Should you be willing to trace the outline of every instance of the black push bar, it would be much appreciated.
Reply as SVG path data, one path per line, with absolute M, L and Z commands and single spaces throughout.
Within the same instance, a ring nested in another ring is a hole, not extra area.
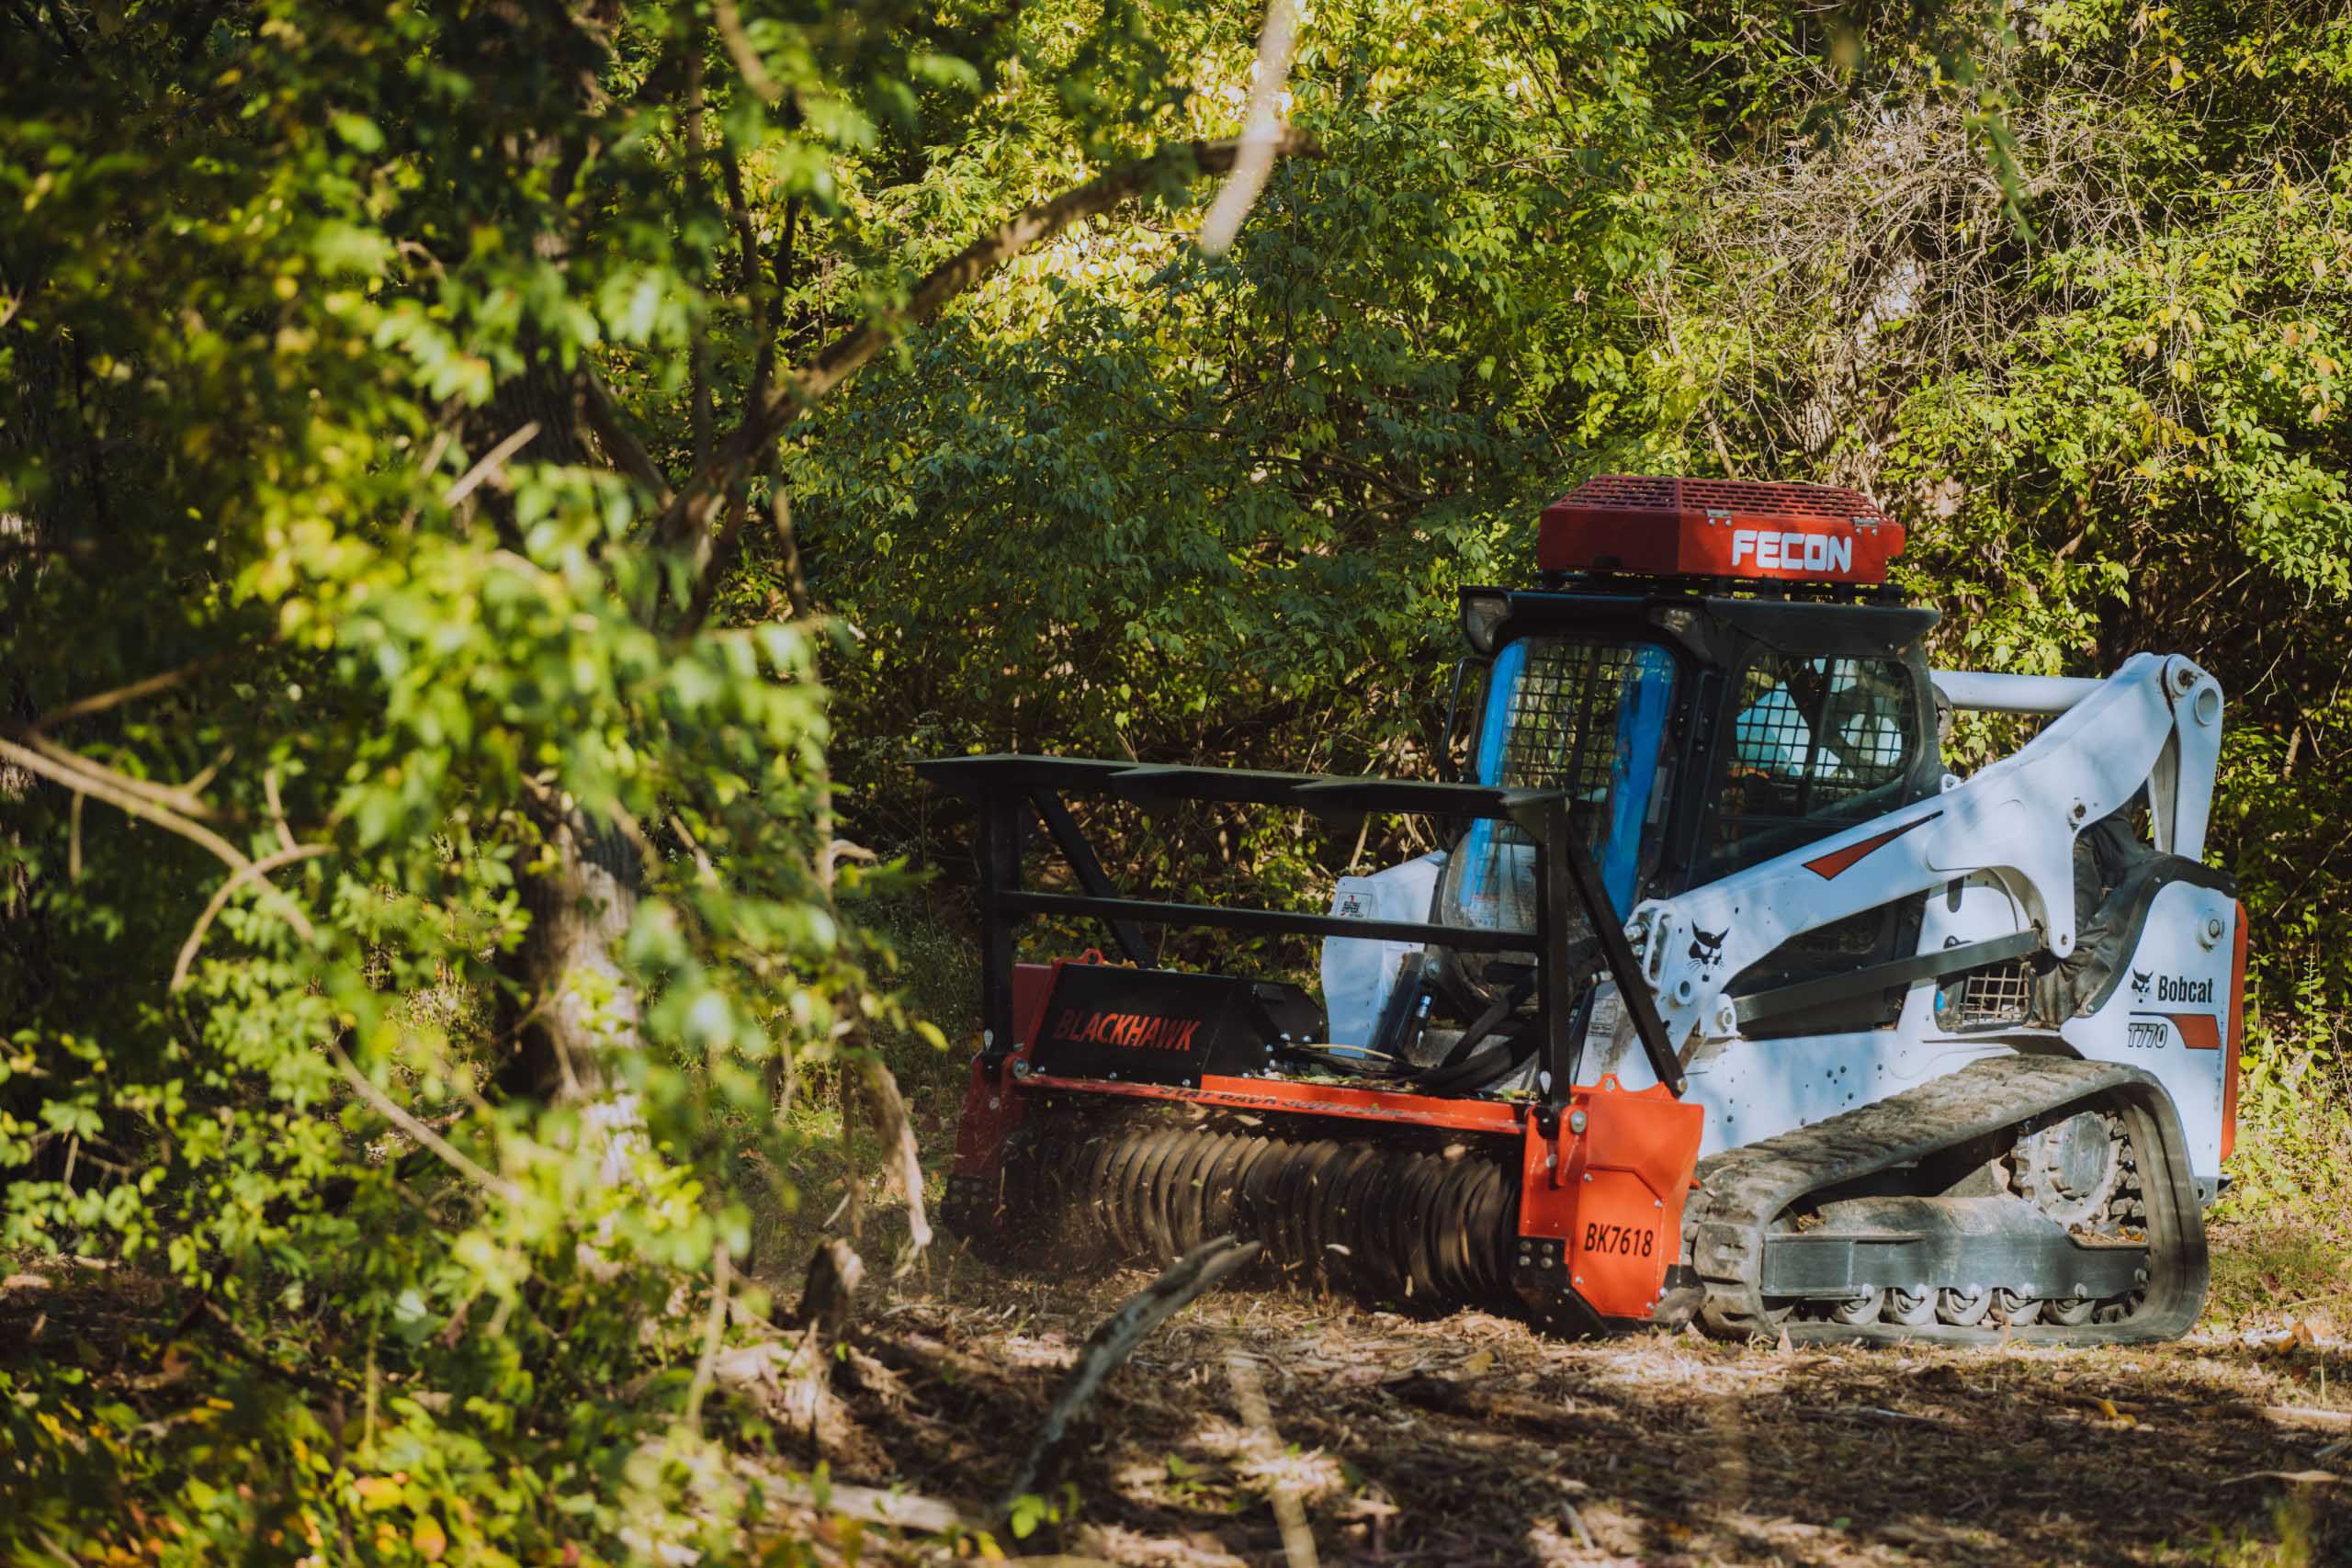
M 1548 1122 L 1565 1104 L 1580 1059 L 1586 979 L 1594 966 L 1612 974 L 1652 1069 L 1679 1099 L 1686 1080 L 1585 840 L 1586 809 L 1558 791 L 998 753 L 918 761 L 917 775 L 967 800 L 978 811 L 977 852 L 981 932 L 983 1059 L 992 1072 L 1012 1049 L 1012 916 L 1060 913 L 1102 919 L 1126 959 L 1148 968 L 1158 962 L 1141 930 L 1143 921 L 1263 932 L 1414 942 L 1469 952 L 1529 952 L 1537 956 L 1543 1026 L 1539 1111 Z M 1391 813 L 1510 821 L 1536 845 L 1537 930 L 1513 931 L 1124 897 L 1118 894 L 1062 797 L 1064 792 L 1112 796 L 1145 805 L 1171 801 L 1249 804 L 1336 815 Z M 1080 895 L 1022 890 L 1023 840 L 1031 814 L 1044 825 L 1084 890 Z M 1600 965 L 1578 965 L 1571 938 L 1579 908 L 1599 948 Z

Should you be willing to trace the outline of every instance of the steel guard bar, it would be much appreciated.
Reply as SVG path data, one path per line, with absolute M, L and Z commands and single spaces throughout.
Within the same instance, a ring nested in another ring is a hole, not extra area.
M 1555 791 L 1000 753 L 918 761 L 917 775 L 971 802 L 978 811 L 984 1071 L 995 1078 L 1014 1043 L 1012 919 L 1029 913 L 1065 912 L 1102 918 L 1128 960 L 1150 967 L 1156 961 L 1140 931 L 1144 921 L 1288 933 L 1437 942 L 1472 951 L 1528 951 L 1537 955 L 1541 1010 L 1539 1129 L 1552 1135 L 1577 1070 L 1592 970 L 1603 967 L 1615 977 L 1653 1072 L 1676 1098 L 1686 1089 L 1682 1071 L 1585 840 L 1584 808 Z M 1513 822 L 1537 845 L 1537 931 L 1512 932 L 1120 897 L 1060 795 L 1068 790 L 1146 803 L 1166 800 L 1253 804 L 1332 815 L 1378 812 L 1498 819 Z M 1044 824 L 1084 890 L 1083 896 L 1025 892 L 1021 887 L 1023 843 L 1032 816 Z M 1598 947 L 1600 963 L 1579 964 L 1570 938 L 1579 908 Z

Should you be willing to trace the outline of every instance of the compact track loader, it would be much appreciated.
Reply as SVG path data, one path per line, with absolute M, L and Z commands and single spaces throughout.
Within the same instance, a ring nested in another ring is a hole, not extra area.
M 1537 587 L 1464 590 L 1462 625 L 1485 694 L 1468 706 L 1465 779 L 1416 783 L 1006 754 L 936 760 L 918 770 L 975 807 L 985 1026 L 958 1134 L 947 1221 L 982 1250 L 1067 1269 L 1092 1258 L 1170 1258 L 1227 1231 L 1257 1237 L 1283 1270 L 1409 1309 L 1512 1305 L 1568 1331 L 1696 1321 L 1714 1334 L 1819 1339 L 2141 1341 L 2178 1336 L 2197 1318 L 2208 1279 L 2202 1217 L 2232 1145 L 2247 942 L 2232 882 L 2201 863 L 2223 712 L 2218 683 L 2184 657 L 2137 654 L 2103 681 L 1930 671 L 1923 646 L 1938 613 L 1902 604 L 1883 584 L 1904 533 L 1852 491 L 1801 485 L 1603 477 L 1544 511 Z M 1114 890 L 1066 796 L 1427 816 L 1447 850 L 1340 885 L 1328 915 L 1175 903 Z M 1322 998 L 1294 984 L 1162 967 L 1146 933 L 1156 925 L 1322 936 Z M 1939 749 L 1951 708 L 2043 716 L 2032 740 L 1964 779 L 1947 772 Z M 1016 962 L 1014 921 L 1040 914 L 1101 922 L 1124 961 Z M 1023 882 L 1036 827 L 1068 866 L 1055 891 Z

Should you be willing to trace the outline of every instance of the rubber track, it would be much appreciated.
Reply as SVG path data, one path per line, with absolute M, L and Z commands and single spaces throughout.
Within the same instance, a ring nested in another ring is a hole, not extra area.
M 1920 1087 L 1792 1132 L 1703 1160 L 1684 1218 L 1692 1267 L 1705 1288 L 1698 1316 L 1708 1332 L 1736 1339 L 1785 1333 L 1795 1342 L 2035 1342 L 2064 1345 L 2145 1342 L 2177 1337 L 2192 1327 L 2201 1309 L 2208 1278 L 2205 1237 L 2178 1118 L 2160 1082 L 2136 1066 L 2058 1057 L 2010 1056 L 1982 1060 Z M 1808 1195 L 1880 1170 L 1916 1162 L 1939 1149 L 1996 1134 L 2091 1098 L 2122 1113 L 2132 1135 L 2147 1203 L 2149 1278 L 2144 1300 L 2130 1317 L 2109 1324 L 1959 1326 L 1837 1323 L 1770 1317 L 1758 1287 L 1768 1229 L 1777 1216 Z

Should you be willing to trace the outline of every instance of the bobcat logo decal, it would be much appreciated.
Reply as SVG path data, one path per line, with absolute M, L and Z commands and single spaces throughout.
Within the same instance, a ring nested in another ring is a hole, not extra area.
M 2132 987 L 2135 1002 L 2146 1002 L 2150 998 L 2154 977 L 2152 972 L 2134 969 L 2132 973 Z
M 1728 931 L 1710 933 L 1693 926 L 1693 940 L 1690 951 L 1690 956 L 1702 964 L 1712 965 L 1720 958 L 1724 939 Z

